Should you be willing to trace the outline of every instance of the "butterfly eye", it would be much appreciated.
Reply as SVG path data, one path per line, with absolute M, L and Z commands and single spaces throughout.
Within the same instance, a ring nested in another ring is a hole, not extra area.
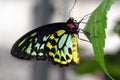
M 74 20 L 71 16 L 67 22 L 68 23 L 73 23 L 74 21 Z

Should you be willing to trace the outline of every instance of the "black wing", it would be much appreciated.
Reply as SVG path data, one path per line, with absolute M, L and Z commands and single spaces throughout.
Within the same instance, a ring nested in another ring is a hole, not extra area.
M 16 42 L 13 46 L 11 52 L 12 55 L 19 58 L 24 59 L 31 60 L 29 59 L 41 60 L 45 60 L 47 59 L 55 63 L 61 64 L 64 65 L 68 64 L 72 62 L 79 63 L 79 59 L 77 49 L 75 48 L 77 48 L 77 41 L 75 40 L 74 43 L 72 39 L 77 39 L 76 38 L 76 36 L 73 36 L 75 35 L 68 32 L 69 31 L 67 27 L 67 24 L 65 23 L 53 23 L 55 24 L 50 24 L 40 27 L 29 32 L 22 37 L 17 41 Z M 72 50 L 75 49 L 77 50 L 75 51 Z M 72 44 L 75 43 L 74 45 Z

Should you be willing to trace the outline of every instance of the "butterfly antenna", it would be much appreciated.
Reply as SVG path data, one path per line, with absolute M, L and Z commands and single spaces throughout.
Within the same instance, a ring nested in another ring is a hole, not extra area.
M 73 0 L 75 1 L 72 7 L 69 12 L 69 18 L 70 16 L 72 11 L 77 2 L 77 0 Z
M 87 14 L 84 16 L 83 17 L 78 23 L 78 24 L 82 23 L 86 23 L 84 22 L 81 21 L 88 19 L 86 18 L 90 18 L 86 16 L 92 15 L 91 14 L 91 13 L 88 14 Z

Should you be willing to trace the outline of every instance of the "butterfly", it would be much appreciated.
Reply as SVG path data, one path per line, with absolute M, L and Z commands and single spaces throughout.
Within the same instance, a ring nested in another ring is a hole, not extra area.
M 80 30 L 79 29 L 79 23 L 81 22 L 78 22 L 71 17 L 72 18 L 69 18 L 67 22 L 65 22 L 53 23 L 42 26 L 31 31 L 22 36 L 21 38 L 16 41 L 11 50 L 11 54 L 16 57 L 21 59 L 32 60 L 46 60 L 50 61 L 55 64 L 62 65 L 60 66 L 68 65 L 73 63 L 74 64 L 79 64 L 80 62 L 80 57 L 78 51 L 78 34 Z

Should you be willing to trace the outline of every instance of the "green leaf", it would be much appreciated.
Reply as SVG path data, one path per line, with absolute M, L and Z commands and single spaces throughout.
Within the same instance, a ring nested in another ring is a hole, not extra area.
M 84 33 L 88 38 L 91 42 L 93 47 L 94 52 L 96 61 L 98 62 L 106 74 L 113 80 L 114 80 L 110 75 L 107 70 L 106 67 L 104 59 L 104 53 L 105 39 L 106 35 L 105 34 L 105 29 L 107 25 L 106 21 L 107 19 L 106 15 L 108 10 L 109 10 L 112 4 L 115 0 L 103 0 L 101 4 L 93 11 L 84 29 Z
M 114 32 L 118 34 L 120 37 L 120 21 L 118 21 L 114 28 Z
M 112 55 L 108 54 L 110 55 L 107 54 L 105 57 L 107 61 L 106 60 L 106 65 L 109 66 L 108 69 L 109 73 L 114 76 L 115 79 L 118 80 L 120 79 L 120 49 L 119 48 L 118 52 L 117 52 Z M 118 77 L 119 79 L 117 79 Z
M 82 61 L 82 63 L 76 66 L 75 71 L 77 74 L 84 74 L 89 73 L 93 73 L 99 70 L 100 70 L 100 66 L 97 64 L 95 60 L 86 60 Z M 92 65 L 91 66 L 91 64 L 92 64 Z

